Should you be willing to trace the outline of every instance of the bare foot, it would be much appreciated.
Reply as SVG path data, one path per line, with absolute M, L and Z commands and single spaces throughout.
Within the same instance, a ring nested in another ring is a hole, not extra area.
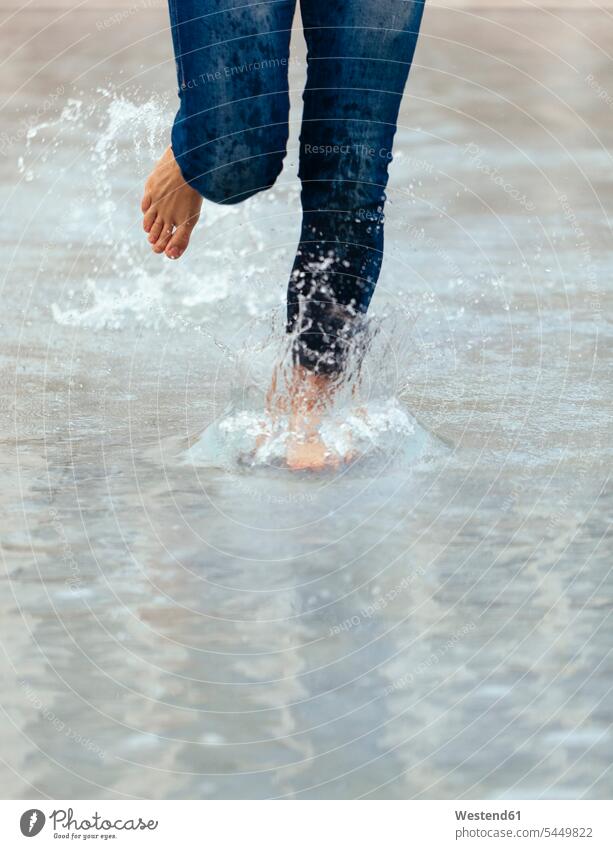
M 291 437 L 288 443 L 286 459 L 288 467 L 294 471 L 302 471 L 306 470 L 315 471 L 320 471 L 331 465 L 335 465 L 328 456 L 327 450 L 320 438 L 314 438 L 310 440 L 302 440 Z
M 331 465 L 337 465 L 338 458 L 331 457 L 318 431 L 323 414 L 332 397 L 332 385 L 330 379 L 324 376 L 315 374 L 298 365 L 294 371 L 293 379 L 289 388 L 291 409 L 290 414 L 290 432 L 287 444 L 287 466 L 294 470 L 319 470 Z
M 141 206 L 143 214 L 143 230 L 149 234 L 149 240 L 155 253 L 165 252 L 166 256 L 172 259 L 178 259 L 186 250 L 193 229 L 198 220 L 203 199 L 198 192 L 186 183 L 176 162 L 171 147 L 168 147 L 147 180 Z

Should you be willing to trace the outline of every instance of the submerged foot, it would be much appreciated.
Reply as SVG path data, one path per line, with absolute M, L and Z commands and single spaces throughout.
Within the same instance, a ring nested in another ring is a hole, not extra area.
M 328 467 L 338 465 L 338 460 L 330 457 L 325 446 L 320 437 L 313 437 L 309 439 L 291 437 L 288 442 L 287 449 L 286 461 L 289 468 L 295 471 L 303 471 L 305 470 L 316 471 L 322 470 Z
M 288 467 L 294 470 L 320 470 L 326 467 L 338 465 L 339 458 L 331 455 L 321 437 L 319 430 L 322 418 L 332 401 L 333 385 L 330 378 L 309 371 L 298 365 L 294 371 L 293 379 L 289 388 L 290 396 L 290 415 L 286 459 Z
M 169 146 L 146 181 L 141 207 L 144 214 L 143 228 L 149 235 L 149 241 L 155 254 L 164 252 L 170 259 L 177 259 L 186 251 L 192 231 L 199 217 L 202 201 L 201 195 L 184 180 L 171 148 Z

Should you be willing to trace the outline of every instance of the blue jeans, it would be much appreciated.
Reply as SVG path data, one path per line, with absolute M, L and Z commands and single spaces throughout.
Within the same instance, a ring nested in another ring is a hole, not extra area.
M 287 328 L 295 333 L 295 358 L 305 367 L 323 373 L 340 372 L 357 317 L 367 311 L 378 278 L 383 255 L 383 207 L 399 107 L 417 40 L 425 0 L 300 0 L 307 51 L 308 70 L 300 139 L 299 169 L 303 215 L 301 235 L 288 289 Z M 172 129 L 172 148 L 185 180 L 207 199 L 222 204 L 233 204 L 272 186 L 281 171 L 288 137 L 288 68 L 290 35 L 296 0 L 169 0 L 179 84 L 180 107 Z

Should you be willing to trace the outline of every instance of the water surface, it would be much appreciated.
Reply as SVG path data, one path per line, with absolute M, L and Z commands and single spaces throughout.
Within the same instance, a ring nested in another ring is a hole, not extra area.
M 163 144 L 174 104 L 166 16 L 153 8 L 116 26 L 97 28 L 98 12 L 71 15 L 70 39 L 88 36 L 59 62 L 51 58 L 66 46 L 66 29 L 41 13 L 20 14 L 6 31 L 21 44 L 25 33 L 52 24 L 36 42 L 38 73 L 18 92 L 28 59 L 21 49 L 1 82 L 11 125 L 0 163 L 5 206 L 0 467 L 2 471 L 2 793 L 10 797 L 323 798 L 611 798 L 611 673 L 611 305 L 610 176 L 611 120 L 592 79 L 613 90 L 610 62 L 598 47 L 610 22 L 603 13 L 493 13 L 477 27 L 470 13 L 430 10 L 402 114 L 389 194 L 386 261 L 373 306 L 381 343 L 364 364 L 365 403 L 398 409 L 413 428 L 361 461 L 331 473 L 294 475 L 279 467 L 189 461 L 191 448 L 212 423 L 238 409 L 260 407 L 280 339 L 286 278 L 299 230 L 296 120 L 285 170 L 275 189 L 238 207 L 207 207 L 186 259 L 174 264 L 148 254 L 136 214 L 143 177 Z M 305 65 L 299 48 L 290 67 L 296 108 Z M 35 110 L 39 119 L 24 133 L 22 119 Z

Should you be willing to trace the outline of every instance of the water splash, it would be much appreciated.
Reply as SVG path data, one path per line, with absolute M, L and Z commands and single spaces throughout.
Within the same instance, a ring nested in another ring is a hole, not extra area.
M 421 459 L 436 447 L 436 440 L 425 431 L 404 407 L 398 398 L 402 387 L 400 375 L 389 368 L 390 357 L 385 354 L 393 337 L 387 322 L 370 319 L 364 326 L 355 344 L 349 349 L 346 367 L 342 374 L 330 380 L 330 395 L 318 416 L 316 431 L 326 450 L 327 465 L 332 468 L 361 465 L 368 461 L 394 457 L 404 464 Z M 259 346 L 251 340 L 238 351 L 235 358 L 236 367 L 228 405 L 222 414 L 210 424 L 183 456 L 183 461 L 191 465 L 229 469 L 285 466 L 290 440 L 302 437 L 292 414 L 294 369 L 292 354 L 295 338 L 292 334 L 285 336 L 279 350 L 278 335 L 271 331 Z M 363 357 L 368 348 L 369 358 Z
M 290 395 L 287 375 L 291 374 L 291 338 L 284 335 L 284 308 L 287 273 L 298 236 L 300 210 L 298 179 L 285 179 L 272 189 L 236 207 L 205 205 L 198 234 L 180 265 L 152 255 L 141 229 L 139 204 L 145 177 L 167 143 L 173 112 L 168 100 L 157 96 L 143 101 L 139 95 L 101 88 L 95 97 L 69 98 L 58 116 L 30 129 L 19 167 L 23 177 L 44 191 L 43 173 L 58 175 L 49 194 L 51 217 L 56 225 L 38 272 L 52 284 L 51 312 L 57 325 L 123 332 L 136 326 L 193 334 L 198 353 L 210 363 L 211 354 L 224 364 L 219 409 L 226 408 L 188 453 L 186 461 L 207 465 L 283 465 L 292 428 L 288 413 L 279 412 Z M 410 308 L 387 289 L 387 308 L 397 318 L 370 319 L 359 336 L 360 354 L 356 348 L 318 429 L 331 458 L 344 463 L 408 449 L 413 457 L 421 451 L 427 437 L 399 400 L 403 397 L 415 363 L 424 363 L 433 352 L 417 351 L 413 324 L 422 306 L 428 311 L 427 294 L 413 294 Z M 273 369 L 287 377 L 279 383 L 277 404 L 266 402 Z M 61 210 L 62 180 L 70 190 L 71 203 Z
M 231 301 L 238 285 L 246 294 L 246 305 L 254 311 L 254 292 L 259 305 L 269 308 L 282 298 L 285 255 L 277 250 L 267 254 L 259 220 L 261 207 L 269 207 L 273 191 L 240 207 L 205 205 L 197 237 L 179 265 L 152 253 L 141 228 L 140 199 L 145 178 L 166 147 L 174 114 L 168 98 L 154 96 L 143 101 L 138 92 L 121 93 L 106 87 L 86 99 L 68 98 L 59 115 L 30 128 L 16 166 L 24 181 L 32 183 L 41 197 L 46 192 L 50 223 L 49 249 L 43 253 L 38 273 L 53 284 L 54 298 L 50 305 L 55 322 L 64 326 L 120 330 L 137 324 L 155 329 L 179 326 L 184 319 L 195 324 L 218 323 L 219 313 L 231 314 L 234 308 Z M 64 282 L 73 278 L 76 263 L 83 283 L 80 292 L 64 293 Z M 62 203 L 64 193 L 72 199 L 69 205 Z M 294 187 L 291 193 L 295 202 L 298 189 Z M 53 185 L 44 185 L 53 173 Z M 280 270 L 275 277 L 275 262 Z
M 326 449 L 330 467 L 335 468 L 393 456 L 404 461 L 415 460 L 423 457 L 431 438 L 395 398 L 369 403 L 360 407 L 346 408 L 338 405 L 324 417 L 319 430 Z M 264 410 L 231 410 L 209 426 L 198 440 L 184 455 L 184 462 L 197 466 L 234 469 L 240 466 L 246 467 L 285 466 L 288 443 L 292 435 L 289 418 L 285 416 L 273 418 Z

